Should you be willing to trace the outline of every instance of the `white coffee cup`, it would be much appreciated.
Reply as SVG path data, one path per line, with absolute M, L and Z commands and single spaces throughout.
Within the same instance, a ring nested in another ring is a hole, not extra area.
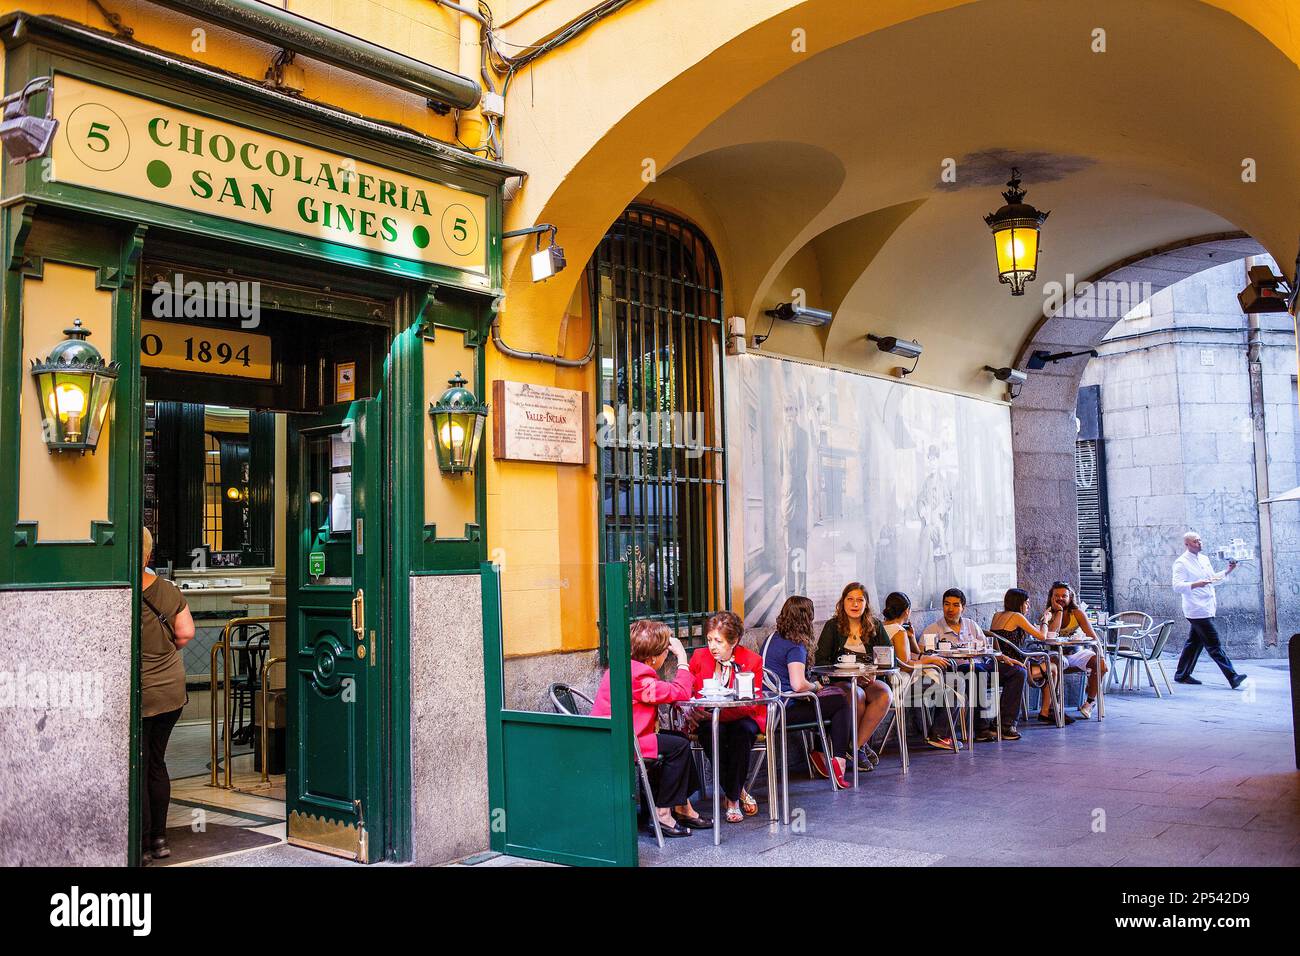
M 837 659 L 838 663 L 843 666 L 850 666 L 857 663 L 857 658 L 855 654 L 851 653 L 843 653 Z

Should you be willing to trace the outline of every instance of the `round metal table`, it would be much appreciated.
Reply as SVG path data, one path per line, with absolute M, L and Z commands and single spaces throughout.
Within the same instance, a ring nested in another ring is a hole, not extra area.
M 823 677 L 833 682 L 839 682 L 845 686 L 845 697 L 850 708 L 854 708 L 852 688 L 859 679 L 875 680 L 884 678 L 888 680 L 893 698 L 893 704 L 903 772 L 908 773 L 909 761 L 905 732 L 903 725 L 902 695 L 898 693 L 895 680 L 900 670 L 896 667 L 882 667 L 872 664 L 860 664 L 854 669 L 847 669 L 834 665 L 822 665 L 810 667 L 809 673 L 817 677 Z M 859 748 L 856 711 L 852 710 L 853 784 L 857 788 L 859 780 L 856 756 Z
M 1064 700 L 1065 650 L 1077 647 L 1091 646 L 1098 658 L 1099 662 L 1105 661 L 1104 643 L 1100 637 L 1090 638 L 1082 634 L 1076 637 L 1036 640 L 1035 643 L 1048 648 L 1056 657 L 1058 665 L 1057 672 L 1057 696 L 1056 719 L 1058 727 L 1064 727 Z M 1099 671 L 1098 676 L 1098 694 L 1095 715 L 1098 722 L 1105 717 L 1105 681 Z M 1085 670 L 1085 694 L 1086 692 L 1086 668 Z
M 779 705 L 779 695 L 757 690 L 753 698 L 739 698 L 732 696 L 713 698 L 696 697 L 676 704 L 678 708 L 685 710 L 691 709 L 708 710 L 711 715 L 712 758 L 710 759 L 713 797 L 713 826 L 715 847 L 720 844 L 722 815 L 719 776 L 720 754 L 720 715 L 723 710 L 739 707 L 765 706 L 767 710 L 766 755 L 769 768 L 769 800 L 770 814 L 773 820 L 777 819 L 776 788 L 774 779 L 773 744 L 773 708 Z
M 970 754 L 974 756 L 975 728 L 977 709 L 977 672 L 973 662 L 982 658 L 992 658 L 994 665 L 991 670 L 993 685 L 994 707 L 996 715 L 996 725 L 998 742 L 1002 741 L 1002 728 L 1000 698 L 1000 676 L 996 663 L 1000 653 L 996 649 L 976 650 L 968 648 L 926 651 L 922 653 L 954 661 L 954 671 L 959 662 L 968 660 L 967 678 L 968 688 L 966 704 L 968 719 L 966 730 L 967 744 Z

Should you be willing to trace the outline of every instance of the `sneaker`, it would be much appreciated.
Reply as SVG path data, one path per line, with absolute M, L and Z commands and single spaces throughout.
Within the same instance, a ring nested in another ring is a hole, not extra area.
M 845 775 L 845 770 L 847 765 L 845 758 L 837 757 L 833 761 L 833 768 L 835 776 L 836 785 L 841 789 L 849 789 L 850 785 Z
M 875 754 L 865 746 L 859 749 L 856 758 L 856 763 L 857 769 L 861 772 L 871 772 L 875 767 L 878 762 L 878 756 L 874 763 L 871 758 Z
M 1202 682 L 1190 676 L 1182 677 L 1175 676 L 1174 682 L 1190 685 L 1201 685 Z
M 1050 713 L 1046 716 L 1039 714 L 1037 719 L 1042 723 L 1051 724 L 1056 724 L 1056 717 Z M 1075 722 L 1076 719 L 1067 714 L 1063 716 L 1063 724 L 1068 725 Z
M 1248 679 L 1248 676 L 1244 674 L 1237 674 L 1230 682 L 1231 689 L 1236 690 Z
M 1086 719 L 1091 719 L 1095 701 L 1090 699 L 1083 702 L 1079 707 L 1080 714 Z
M 932 748 L 953 751 L 953 742 L 951 738 L 942 736 L 933 736 L 925 738 L 925 743 Z
M 880 760 L 878 753 L 873 750 L 869 745 L 863 744 L 858 751 L 859 757 L 865 756 L 867 760 L 874 767 L 879 764 Z
M 809 756 L 815 775 L 823 779 L 829 778 L 829 771 L 825 755 L 819 751 L 814 751 Z
M 1002 732 L 1002 738 L 1004 741 L 1009 740 L 1013 741 L 1021 739 L 1021 735 L 1015 725 L 1008 726 L 1004 726 Z
M 975 738 L 976 742 L 983 743 L 996 742 L 999 740 L 996 728 L 989 727 L 979 731 Z

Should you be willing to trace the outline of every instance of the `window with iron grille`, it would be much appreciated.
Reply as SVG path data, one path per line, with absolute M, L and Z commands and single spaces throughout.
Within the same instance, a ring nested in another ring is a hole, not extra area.
M 599 476 L 601 487 L 601 563 L 624 560 L 628 566 L 631 619 L 651 617 L 668 623 L 685 640 L 700 639 L 703 619 L 728 604 L 725 430 L 723 419 L 723 318 L 720 270 L 710 243 L 693 224 L 656 209 L 632 205 L 610 229 L 588 267 L 589 299 L 596 314 L 600 357 L 599 386 L 602 410 L 598 424 Z

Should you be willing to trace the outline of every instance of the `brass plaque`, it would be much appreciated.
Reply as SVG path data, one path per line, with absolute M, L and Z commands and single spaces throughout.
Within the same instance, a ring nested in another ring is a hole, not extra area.
M 289 815 L 287 823 L 287 842 L 292 845 L 304 847 L 364 863 L 368 862 L 368 838 L 364 828 L 356 824 L 346 824 L 339 821 L 327 820 L 311 814 L 303 814 L 296 810 Z

